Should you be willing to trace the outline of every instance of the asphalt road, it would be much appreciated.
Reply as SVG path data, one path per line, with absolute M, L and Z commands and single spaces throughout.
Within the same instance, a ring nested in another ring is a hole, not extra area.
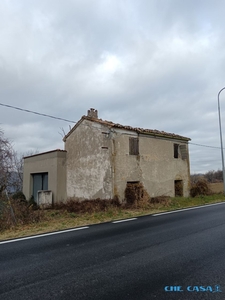
M 125 222 L 94 225 L 79 230 L 29 239 L 13 241 L 5 243 L 0 242 L 0 299 L 4 300 L 13 299 L 17 300 L 50 299 L 123 299 L 161 299 L 225 299 L 225 204 L 221 204 L 197 209 L 155 216 L 147 216 Z

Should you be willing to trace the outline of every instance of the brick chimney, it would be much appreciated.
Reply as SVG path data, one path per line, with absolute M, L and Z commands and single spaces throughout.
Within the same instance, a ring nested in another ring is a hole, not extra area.
M 93 108 L 90 108 L 87 113 L 87 116 L 91 118 L 97 118 L 98 120 L 98 111 Z

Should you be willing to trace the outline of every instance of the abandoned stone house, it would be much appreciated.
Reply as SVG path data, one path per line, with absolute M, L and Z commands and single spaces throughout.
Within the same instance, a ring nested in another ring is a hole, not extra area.
M 55 150 L 30 156 L 24 158 L 24 178 L 23 191 L 28 200 L 33 195 L 35 201 L 38 201 L 38 192 L 44 190 L 49 191 L 54 202 L 64 201 L 69 198 L 81 199 L 111 199 L 117 196 L 120 201 L 124 200 L 127 185 L 131 186 L 138 183 L 142 184 L 146 192 L 152 197 L 160 196 L 164 195 L 169 196 L 188 196 L 190 175 L 188 141 L 191 139 L 178 135 L 161 131 L 124 126 L 99 119 L 97 110 L 89 109 L 87 116 L 82 117 L 63 139 L 64 143 L 64 150 Z

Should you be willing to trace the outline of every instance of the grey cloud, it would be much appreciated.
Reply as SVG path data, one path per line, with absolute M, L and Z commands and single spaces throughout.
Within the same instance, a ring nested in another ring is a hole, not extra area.
M 192 142 L 206 145 L 219 146 L 219 140 L 217 106 L 217 93 L 225 84 L 224 30 L 225 22 L 223 15 L 224 4 L 219 1 L 137 1 L 131 0 L 125 1 L 75 1 L 43 0 L 35 1 L 1 1 L 0 6 L 0 37 L 2 42 L 0 52 L 0 92 L 1 102 L 77 121 L 91 107 L 98 109 L 101 118 L 128 125 L 139 127 L 157 129 L 184 135 L 192 138 Z M 15 147 L 25 152 L 34 148 L 41 151 L 64 147 L 58 132 L 62 126 L 67 133 L 70 124 L 0 107 L 0 125 L 14 142 Z M 192 172 L 220 168 L 220 150 L 190 145 Z M 225 123 L 225 104 L 221 104 L 222 117 Z M 220 95 L 224 103 L 225 92 Z

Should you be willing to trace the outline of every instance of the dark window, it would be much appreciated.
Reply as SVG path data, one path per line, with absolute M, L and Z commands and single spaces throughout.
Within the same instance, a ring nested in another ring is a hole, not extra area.
M 129 141 L 129 154 L 132 155 L 138 155 L 139 153 L 139 139 L 137 138 L 131 138 L 130 136 Z
M 179 154 L 178 153 L 179 148 L 179 144 L 174 144 L 174 158 L 178 158 Z
M 33 196 L 36 203 L 37 200 L 37 192 L 40 190 L 48 190 L 48 173 L 39 173 L 35 174 L 32 174 L 33 178 Z

